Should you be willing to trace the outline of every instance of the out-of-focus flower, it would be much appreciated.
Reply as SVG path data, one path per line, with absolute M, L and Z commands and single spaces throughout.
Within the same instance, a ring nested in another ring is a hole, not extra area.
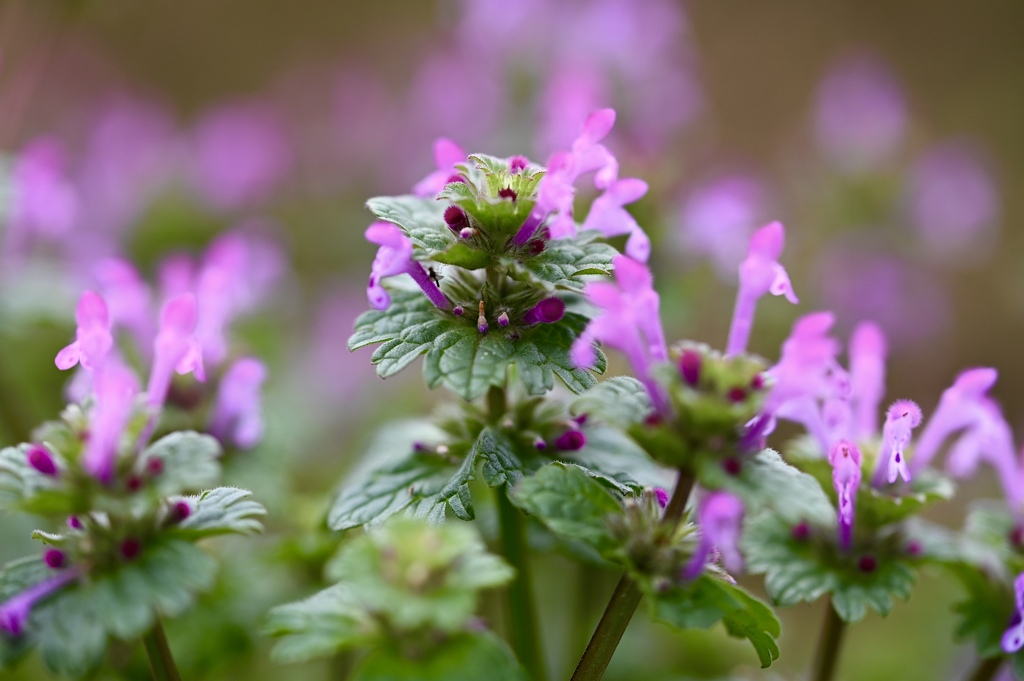
M 207 113 L 196 125 L 193 140 L 194 175 L 196 191 L 217 209 L 234 210 L 266 200 L 272 192 L 278 188 L 291 172 L 293 163 L 292 153 L 283 124 L 274 110 L 261 102 L 239 102 L 222 106 Z
M 112 327 L 123 326 L 134 335 L 139 348 L 143 352 L 148 352 L 155 333 L 152 312 L 152 296 L 149 288 L 133 265 L 124 259 L 111 258 L 99 262 L 94 269 L 95 278 L 110 310 L 110 320 Z
M 968 262 L 979 256 L 986 255 L 994 244 L 1000 216 L 1000 199 L 991 170 L 977 149 L 967 143 L 954 141 L 937 144 L 920 157 L 914 165 L 910 175 L 908 197 L 910 222 L 920 237 L 924 249 L 934 255 L 954 263 Z
M 62 370 L 67 370 L 80 363 L 85 370 L 94 371 L 101 368 L 113 345 L 113 338 L 110 330 L 111 322 L 107 304 L 99 295 L 87 290 L 83 292 L 77 305 L 75 314 L 77 323 L 76 340 L 61 350 L 55 358 L 55 365 Z
M 899 476 L 906 482 L 910 482 L 910 475 L 905 456 L 905 450 L 909 444 L 913 429 L 920 425 L 922 418 L 921 409 L 911 400 L 899 400 L 889 408 L 882 433 L 882 445 L 875 475 L 875 483 L 878 487 L 883 479 L 892 484 Z
M 458 144 L 447 138 L 441 137 L 434 142 L 434 157 L 436 169 L 419 182 L 413 188 L 413 193 L 418 196 L 433 196 L 443 190 L 449 179 L 457 172 L 454 166 L 467 161 L 467 154 Z
M 765 222 L 767 203 L 763 186 L 751 176 L 734 174 L 714 179 L 699 186 L 687 197 L 683 207 L 681 221 L 680 242 L 686 253 L 709 258 L 720 278 L 732 282 L 747 251 L 746 246 L 752 233 Z
M 1001 648 L 1008 654 L 1017 653 L 1024 645 L 1024 573 L 1020 573 L 1014 581 L 1015 603 L 1015 611 L 1012 624 L 1004 633 L 1001 640 Z
M 690 562 L 684 570 L 683 577 L 687 579 L 694 579 L 701 574 L 713 550 L 717 550 L 725 567 L 731 572 L 740 572 L 743 568 L 743 559 L 739 547 L 744 509 L 742 502 L 738 497 L 727 492 L 715 491 L 704 496 L 697 508 L 697 523 L 701 533 L 699 545 Z
M 839 440 L 832 449 L 829 455 L 829 461 L 833 468 L 833 482 L 838 498 L 839 539 L 841 547 L 849 549 L 852 539 L 852 531 L 855 515 L 855 502 L 857 490 L 861 481 L 862 454 L 855 444 L 847 440 Z
M 854 329 L 849 346 L 850 366 L 851 400 L 853 416 L 852 435 L 858 439 L 872 436 L 877 433 L 879 406 L 885 394 L 885 386 L 887 346 L 885 337 L 878 325 L 872 322 L 862 322 Z
M 739 355 L 746 351 L 758 300 L 767 293 L 778 296 L 783 295 L 792 303 L 797 304 L 798 300 L 793 290 L 786 270 L 778 261 L 784 246 L 785 230 L 780 222 L 772 222 L 759 230 L 750 238 L 748 256 L 739 267 L 740 283 L 727 346 L 727 355 Z
M 857 54 L 844 57 L 835 63 L 819 87 L 816 102 L 816 130 L 819 145 L 832 163 L 841 171 L 847 173 L 860 173 L 876 169 L 893 158 L 904 140 L 907 126 L 907 108 L 903 90 L 885 63 L 873 55 Z
M 647 193 L 648 187 L 647 182 L 634 178 L 627 178 L 616 181 L 610 185 L 605 192 L 594 201 L 582 228 L 596 230 L 608 237 L 627 235 L 626 255 L 640 262 L 646 262 L 650 255 L 650 240 L 634 218 L 624 209 L 625 205 L 637 201 Z
M 267 374 L 266 369 L 259 360 L 249 357 L 245 357 L 238 360 L 226 371 L 221 380 L 210 424 L 210 431 L 222 441 L 229 442 L 243 449 L 249 449 L 257 445 L 262 438 L 264 427 L 261 408 L 261 390 Z
M 105 484 L 112 479 L 120 442 L 131 415 L 134 402 L 139 390 L 138 380 L 133 373 L 115 358 L 94 376 L 94 388 L 95 402 L 90 413 L 90 434 L 82 458 L 82 469 Z
M 68 163 L 64 148 L 58 140 L 47 137 L 37 139 L 29 143 L 17 157 L 12 173 L 12 194 L 4 245 L 5 255 L 8 259 L 17 259 L 37 238 L 46 241 L 56 241 L 68 234 L 76 224 L 80 210 L 80 199 L 77 189 L 68 177 Z
M 78 569 L 68 569 L 55 576 L 48 578 L 29 587 L 11 598 L 0 605 L 0 629 L 13 636 L 18 636 L 22 634 L 27 623 L 32 609 L 37 602 L 62 588 L 79 577 L 82 572 Z
M 372 266 L 367 292 L 368 299 L 375 308 L 383 310 L 390 306 L 390 296 L 380 283 L 383 278 L 403 274 L 409 274 L 424 292 L 433 305 L 442 309 L 447 309 L 451 306 L 444 294 L 430 278 L 422 264 L 412 259 L 412 244 L 400 228 L 390 223 L 382 222 L 375 222 L 364 232 L 367 240 L 380 246 Z
M 523 323 L 529 325 L 541 323 L 553 323 L 561 320 L 564 315 L 565 309 L 565 303 L 560 299 L 556 297 L 550 297 L 542 300 L 524 314 Z
M 202 350 L 194 335 L 197 322 L 197 305 L 195 296 L 189 292 L 170 299 L 163 307 L 160 317 L 160 327 L 154 343 L 154 357 L 147 390 L 149 405 L 156 407 L 162 406 L 170 386 L 173 373 L 185 374 L 192 373 L 198 381 L 205 381 Z

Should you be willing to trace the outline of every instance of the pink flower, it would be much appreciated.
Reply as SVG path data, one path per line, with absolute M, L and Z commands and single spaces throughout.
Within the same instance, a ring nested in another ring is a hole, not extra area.
M 898 476 L 906 482 L 910 482 L 910 475 L 904 452 L 910 441 L 913 429 L 920 425 L 922 418 L 921 410 L 914 402 L 907 400 L 899 400 L 889 408 L 882 434 L 882 445 L 874 478 L 873 484 L 879 487 L 883 478 L 888 482 L 893 484 Z
M 647 182 L 634 178 L 629 178 L 616 181 L 608 187 L 604 193 L 594 201 L 582 228 L 596 230 L 608 237 L 623 235 L 629 235 L 626 247 L 626 254 L 638 262 L 647 262 L 650 254 L 650 240 L 632 216 L 622 207 L 638 200 L 648 192 Z
M 80 204 L 77 190 L 67 177 L 67 162 L 64 148 L 60 142 L 53 138 L 40 138 L 29 143 L 20 153 L 15 163 L 12 173 L 13 192 L 5 238 L 7 251 L 21 252 L 28 246 L 35 235 L 46 240 L 56 240 L 70 232 L 78 219 Z
M 127 328 L 134 336 L 141 349 L 147 351 L 152 342 L 155 332 L 151 311 L 152 299 L 150 289 L 133 265 L 127 261 L 117 258 L 111 258 L 98 263 L 93 271 L 109 307 L 111 324 Z
M 873 436 L 878 432 L 878 410 L 885 393 L 885 386 L 887 345 L 885 337 L 880 328 L 872 322 L 863 322 L 855 328 L 851 338 L 849 352 L 850 356 L 851 398 L 854 414 L 854 437 L 861 438 Z
M 367 294 L 370 303 L 377 309 L 387 309 L 390 304 L 390 296 L 381 284 L 382 278 L 408 273 L 416 282 L 435 306 L 441 309 L 447 309 L 451 306 L 444 294 L 431 279 L 421 264 L 412 259 L 413 248 L 410 240 L 398 226 L 386 222 L 375 222 L 369 226 L 364 234 L 367 240 L 380 246 L 372 265 Z
M 758 300 L 767 293 L 774 295 L 783 295 L 794 305 L 799 302 L 791 286 L 787 272 L 778 261 L 784 246 L 785 229 L 781 223 L 773 222 L 761 228 L 751 238 L 747 257 L 739 267 L 740 284 L 727 347 L 727 355 L 734 356 L 746 351 Z
M 434 146 L 434 154 L 436 169 L 413 187 L 413 193 L 418 196 L 430 197 L 435 195 L 443 190 L 449 178 L 456 173 L 455 165 L 466 162 L 467 154 L 460 146 L 450 139 L 442 137 L 436 140 Z
M 120 442 L 131 416 L 134 403 L 139 390 L 139 384 L 134 374 L 117 360 L 110 362 L 96 374 L 94 383 L 95 401 L 89 416 L 90 425 L 89 436 L 82 458 L 82 468 L 101 482 L 109 483 L 113 476 Z
M 70 569 L 33 585 L 6 601 L 0 604 L 0 629 L 13 636 L 18 636 L 23 633 L 31 612 L 32 607 L 40 600 L 60 589 L 81 575 L 81 569 Z
M 93 371 L 101 367 L 113 345 L 110 315 L 106 302 L 96 293 L 86 290 L 82 294 L 77 305 L 75 314 L 77 323 L 76 340 L 61 350 L 55 358 L 55 365 L 62 370 L 67 370 L 80 363 L 86 370 Z
M 1001 648 L 1008 654 L 1013 654 L 1020 650 L 1024 645 L 1024 573 L 1020 573 L 1016 578 L 1014 582 L 1015 600 L 1016 607 L 1013 622 L 1003 635 L 1001 641 Z
M 223 441 L 228 441 L 243 449 L 250 449 L 259 443 L 263 435 L 264 425 L 261 410 L 261 389 L 267 374 L 266 369 L 261 362 L 253 358 L 246 357 L 238 360 L 227 370 L 221 380 L 217 397 L 210 423 L 210 432 Z
M 189 292 L 174 297 L 165 304 L 161 312 L 159 329 L 154 344 L 154 359 L 147 390 L 150 405 L 156 407 L 162 406 L 170 386 L 172 375 L 175 371 L 180 374 L 193 373 L 197 380 L 206 381 L 201 347 L 194 336 L 197 320 L 197 306 L 195 296 Z
M 720 554 L 723 565 L 731 572 L 742 572 L 744 562 L 739 547 L 744 510 L 742 502 L 738 497 L 727 492 L 715 491 L 704 496 L 697 508 L 697 524 L 701 532 L 700 544 L 683 574 L 684 579 L 694 579 L 701 574 L 714 548 Z
M 855 504 L 856 496 L 862 477 L 861 470 L 862 456 L 860 450 L 851 441 L 843 439 L 837 442 L 829 454 L 829 461 L 833 468 L 833 482 L 838 498 L 838 511 L 840 546 L 846 550 L 850 547 L 852 539 L 852 530 L 855 514 Z

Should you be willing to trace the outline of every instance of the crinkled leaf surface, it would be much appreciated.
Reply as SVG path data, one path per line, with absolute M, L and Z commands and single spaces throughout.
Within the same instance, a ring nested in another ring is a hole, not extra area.
M 162 463 L 162 472 L 153 479 L 157 493 L 166 496 L 197 491 L 214 486 L 219 482 L 221 475 L 221 468 L 219 460 L 221 449 L 219 442 L 211 436 L 191 431 L 182 431 L 169 434 L 146 448 L 139 457 L 136 469 L 146 471 L 152 460 L 159 459 Z
M 189 515 L 174 528 L 174 533 L 195 539 L 224 534 L 237 534 L 246 535 L 262 532 L 262 524 L 259 519 L 266 514 L 266 508 L 251 499 L 252 491 L 230 487 L 219 487 L 203 492 L 198 495 L 181 498 L 189 504 L 191 511 Z
M 347 584 L 336 584 L 304 600 L 274 608 L 269 614 L 265 628 L 267 634 L 282 639 L 273 647 L 274 660 L 281 663 L 295 663 L 332 655 L 347 648 L 371 643 L 377 634 L 375 623 L 356 598 L 354 587 Z
M 551 289 L 558 289 L 581 292 L 588 277 L 610 275 L 612 271 L 612 260 L 618 253 L 612 246 L 597 240 L 601 235 L 597 232 L 589 230 L 580 233 L 576 238 L 548 240 L 545 250 L 540 254 L 521 261 L 505 258 L 505 263 L 509 268 L 509 275 L 514 279 L 543 285 Z
M 674 483 L 676 473 L 655 463 L 640 446 L 627 435 L 615 428 L 599 423 L 588 421 L 582 429 L 587 440 L 582 450 L 566 453 L 562 457 L 588 468 L 593 474 L 603 474 L 629 488 L 632 493 L 638 493 L 644 487 L 661 487 L 670 488 Z
M 722 622 L 730 636 L 748 639 L 756 651 L 762 667 L 768 667 L 780 655 L 776 639 L 781 635 L 781 626 L 770 607 L 737 586 L 704 574 L 693 582 L 648 594 L 649 603 L 653 618 L 681 629 L 698 628 L 708 628 L 718 622 Z
M 571 410 L 574 415 L 586 415 L 590 418 L 613 425 L 623 430 L 642 422 L 652 413 L 653 407 L 648 394 L 642 383 L 634 378 L 625 376 L 616 376 L 603 381 L 579 396 L 572 404 Z
M 371 198 L 366 205 L 379 219 L 398 225 L 411 240 L 415 248 L 425 251 L 428 257 L 437 252 L 445 251 L 457 241 L 455 237 L 444 221 L 443 214 L 448 204 L 428 198 L 406 195 L 402 196 L 387 196 Z

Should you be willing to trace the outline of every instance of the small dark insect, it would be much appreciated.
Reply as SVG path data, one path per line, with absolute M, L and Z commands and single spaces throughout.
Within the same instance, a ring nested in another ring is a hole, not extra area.
M 445 277 L 439 273 L 432 267 L 428 267 L 428 274 L 429 278 L 433 281 L 435 285 L 439 286 L 441 281 Z

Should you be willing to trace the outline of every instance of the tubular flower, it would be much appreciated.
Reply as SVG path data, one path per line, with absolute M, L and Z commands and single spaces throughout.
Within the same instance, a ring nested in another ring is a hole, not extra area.
M 170 386 L 173 372 L 181 374 L 193 373 L 197 380 L 204 381 L 205 377 L 202 350 L 194 335 L 197 322 L 197 305 L 195 296 L 190 293 L 185 293 L 172 298 L 163 307 L 160 318 L 160 327 L 154 342 L 154 359 L 147 390 L 150 405 L 156 407 L 162 406 Z
M 986 395 L 998 378 L 997 370 L 990 368 L 978 368 L 965 371 L 958 376 L 951 387 L 944 391 L 938 406 L 921 435 L 911 465 L 911 472 L 915 473 L 925 467 L 935 455 L 944 440 L 954 432 L 973 426 L 972 430 L 984 424 L 991 416 L 991 399 Z
M 701 532 L 701 538 L 697 549 L 690 562 L 684 570 L 683 577 L 688 580 L 698 577 L 702 572 L 713 550 L 717 550 L 725 567 L 731 572 L 740 572 L 743 568 L 743 559 L 739 549 L 739 542 L 744 509 L 741 499 L 727 492 L 717 491 L 708 494 L 702 499 L 697 511 L 697 522 Z
M 1020 573 L 1016 578 L 1014 583 L 1016 610 L 1014 614 L 1013 622 L 1010 626 L 1004 633 L 1001 640 L 1001 648 L 1008 654 L 1013 654 L 1020 650 L 1024 645 L 1024 573 Z
M 855 328 L 851 338 L 849 350 L 850 357 L 851 397 L 854 421 L 853 426 L 855 437 L 860 438 L 872 436 L 878 431 L 878 409 L 885 392 L 885 364 L 887 352 L 886 340 L 880 328 L 872 322 L 862 322 Z
M 550 297 L 542 300 L 524 314 L 523 319 L 524 324 L 531 325 L 542 323 L 554 323 L 559 321 L 563 318 L 565 310 L 565 303 L 560 299 L 556 297 Z
M 426 197 L 435 195 L 443 190 L 451 177 L 457 172 L 454 166 L 467 161 L 467 154 L 460 146 L 450 139 L 441 137 L 436 140 L 434 146 L 434 154 L 436 169 L 413 187 L 413 193 L 418 196 Z
M 141 348 L 145 349 L 151 346 L 154 334 L 151 306 L 151 294 L 149 288 L 133 265 L 127 261 L 116 258 L 110 258 L 99 263 L 94 270 L 94 275 L 99 284 L 109 308 L 111 325 L 127 328 L 135 338 Z
M 133 404 L 139 390 L 139 385 L 135 376 L 129 369 L 118 362 L 112 362 L 96 375 L 95 386 L 95 403 L 90 415 L 90 435 L 82 459 L 82 467 L 92 476 L 104 483 L 110 482 L 113 476 L 119 443 L 131 416 Z
M 412 259 L 413 246 L 411 242 L 401 229 L 391 223 L 375 222 L 366 230 L 365 235 L 367 240 L 380 246 L 371 268 L 371 273 L 367 290 L 367 295 L 370 302 L 376 309 L 385 310 L 390 304 L 390 296 L 380 283 L 383 278 L 408 273 L 416 282 L 435 306 L 441 309 L 447 309 L 451 306 L 444 294 L 430 278 L 427 272 L 419 262 Z
M 783 294 L 791 303 L 798 304 L 798 299 L 793 291 L 787 272 L 778 261 L 784 246 L 785 231 L 782 223 L 774 222 L 763 227 L 752 235 L 747 256 L 739 268 L 740 284 L 729 335 L 726 354 L 731 357 L 745 352 L 748 344 L 758 300 L 767 293 L 778 296 Z
M 628 178 L 617 181 L 610 185 L 604 193 L 593 202 L 589 213 L 582 226 L 583 229 L 593 229 L 601 232 L 607 237 L 629 235 L 626 246 L 626 254 L 640 262 L 647 262 L 650 255 L 650 240 L 633 217 L 622 206 L 641 199 L 648 191 L 647 183 L 637 178 Z
M 46 579 L 31 586 L 0 605 L 0 629 L 13 636 L 18 636 L 23 633 L 32 609 L 37 602 L 65 586 L 72 581 L 80 576 L 80 570 L 70 569 L 60 574 Z
M 226 371 L 220 385 L 210 425 L 210 432 L 223 441 L 228 440 L 240 448 L 247 449 L 254 447 L 262 438 L 264 426 L 261 410 L 261 388 L 266 378 L 267 372 L 263 364 L 254 358 L 245 357 L 238 360 Z
M 586 292 L 591 301 L 603 309 L 603 313 L 594 318 L 573 344 L 570 355 L 575 365 L 583 367 L 592 366 L 597 359 L 593 343 L 599 341 L 624 353 L 631 363 L 638 379 L 646 386 L 656 409 L 663 412 L 667 409 L 667 401 L 661 389 L 651 378 L 651 363 L 668 361 L 668 354 L 659 314 L 660 299 L 653 287 L 652 275 L 646 266 L 620 254 L 613 260 L 616 283 L 598 282 L 587 285 Z
M 101 367 L 113 345 L 110 315 L 106 302 L 96 293 L 86 290 L 82 294 L 77 305 L 75 314 L 77 323 L 76 340 L 61 350 L 55 358 L 55 365 L 62 370 L 67 370 L 80 363 L 86 370 L 93 371 Z
M 850 440 L 840 440 L 832 449 L 829 456 L 829 461 L 833 468 L 833 482 L 838 498 L 838 513 L 840 546 L 846 550 L 850 547 L 852 539 L 852 531 L 855 513 L 855 504 L 856 494 L 861 481 L 861 470 L 862 456 L 860 451 Z
M 901 400 L 894 403 L 888 410 L 882 436 L 882 445 L 873 482 L 876 487 L 881 485 L 883 479 L 892 484 L 898 476 L 906 482 L 910 482 L 910 475 L 904 452 L 910 441 L 913 429 L 920 425 L 922 418 L 921 410 L 913 401 Z

